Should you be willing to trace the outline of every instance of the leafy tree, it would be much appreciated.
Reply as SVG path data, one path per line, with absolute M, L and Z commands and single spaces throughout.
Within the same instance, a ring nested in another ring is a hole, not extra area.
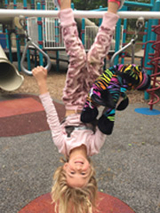
M 89 10 L 98 9 L 99 7 L 100 6 L 107 7 L 108 4 L 106 3 L 109 1 L 105 0 L 74 0 L 72 1 L 74 4 L 76 9 L 79 10 Z M 138 1 L 132 0 L 126 0 L 129 1 L 135 2 L 146 3 L 150 3 L 151 0 L 136 0 Z
M 0 0 L 0 8 L 4 8 L 4 1 L 2 0 Z
M 100 6 L 107 7 L 107 1 L 101 0 L 95 0 L 97 1 L 93 0 L 82 0 L 84 1 L 80 0 L 74 0 L 72 1 L 74 4 L 76 9 L 81 10 L 89 10 L 98 9 L 99 7 Z

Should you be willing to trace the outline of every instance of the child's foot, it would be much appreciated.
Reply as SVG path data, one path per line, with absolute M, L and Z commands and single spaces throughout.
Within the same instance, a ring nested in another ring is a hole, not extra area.
M 125 0 L 108 0 L 108 2 L 113 2 L 118 4 L 120 10 L 122 8 Z

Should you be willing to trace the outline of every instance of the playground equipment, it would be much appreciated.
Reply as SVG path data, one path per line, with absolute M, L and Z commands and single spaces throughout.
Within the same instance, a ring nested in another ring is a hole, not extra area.
M 46 70 L 47 68 L 48 72 L 51 66 L 51 62 L 49 56 L 39 47 L 38 46 L 38 45 L 33 42 L 31 38 L 30 38 L 26 29 L 25 17 L 23 16 L 21 16 L 19 20 L 20 23 L 23 28 L 24 32 L 25 32 L 25 36 L 27 40 L 27 42 L 24 49 L 21 60 L 21 68 L 23 72 L 29 75 L 32 75 L 32 71 L 31 70 L 27 70 L 24 66 L 25 57 L 27 52 L 27 49 L 28 51 L 30 47 L 36 49 L 34 50 L 38 50 L 47 60 L 47 64 L 45 68 Z
M 132 51 L 132 54 L 131 63 L 134 64 L 134 59 L 135 47 L 135 43 L 138 38 L 138 35 L 140 31 L 144 25 L 144 19 L 145 18 L 142 17 L 138 18 L 138 19 L 136 23 L 136 28 L 135 33 L 130 42 L 120 49 L 114 54 L 113 55 L 110 61 L 110 66 L 113 66 L 114 65 L 114 61 L 115 57 L 121 53 L 122 52 L 129 47 L 131 47 Z
M 49 55 L 50 49 L 54 50 L 56 54 L 55 58 L 53 58 L 57 60 L 57 65 L 59 61 L 60 50 L 64 50 L 63 39 L 62 41 L 59 25 L 59 20 L 57 19 L 58 11 L 54 8 L 53 1 L 49 0 L 43 0 L 39 1 L 33 0 L 31 2 L 31 6 L 32 10 L 27 9 L 27 1 L 23 0 L 24 5 L 24 9 L 15 10 L 16 8 L 16 0 L 14 0 L 14 10 L 10 9 L 4 10 L 0 8 L 0 17 L 7 18 L 23 15 L 25 17 L 27 17 L 27 26 L 30 38 L 34 41 L 39 48 L 44 50 Z M 134 1 L 125 1 L 124 7 L 122 9 L 119 13 L 120 19 L 117 25 L 117 32 L 115 36 L 115 51 L 117 55 L 110 62 L 115 64 L 119 63 L 118 58 L 119 50 L 120 46 L 121 19 L 124 19 L 123 24 L 124 28 L 123 29 L 124 34 L 122 40 L 122 44 L 125 44 L 126 38 L 126 29 L 127 19 L 136 19 L 142 17 L 146 20 L 145 27 L 149 30 L 146 30 L 145 40 L 143 40 L 143 48 L 147 41 L 152 40 L 156 40 L 151 29 L 152 25 L 160 18 L 160 12 L 159 14 L 160 6 L 160 0 L 150 0 L 150 3 L 142 3 Z M 99 8 L 101 9 L 90 11 L 82 11 L 74 10 L 74 14 L 75 18 L 82 19 L 98 18 L 100 21 L 107 8 Z M 146 55 L 142 56 L 141 57 L 141 61 L 143 57 L 144 66 L 146 69 L 148 74 L 152 74 L 154 68 L 151 68 L 151 71 L 147 68 L 153 66 L 153 63 L 149 64 L 146 56 L 148 56 L 150 52 L 153 53 L 150 47 L 145 49 Z M 81 34 L 82 42 L 86 48 L 85 40 L 87 29 L 86 25 L 82 23 Z M 134 45 L 137 40 L 136 36 L 131 39 L 131 41 L 122 51 L 128 47 L 128 46 L 133 47 L 132 52 L 132 64 L 134 60 Z M 35 31 L 29 30 L 32 22 L 37 23 L 38 32 L 36 38 L 37 43 L 33 38 Z M 144 8 L 150 11 L 134 11 L 130 12 L 131 7 L 137 7 Z M 44 66 L 43 65 L 43 57 L 40 52 L 39 59 L 40 65 Z M 124 63 L 124 54 L 122 53 L 123 56 L 120 63 Z M 62 61 L 67 61 L 68 59 L 67 57 Z M 145 96 L 145 100 L 150 98 Z M 37 5 L 37 9 L 33 11 L 36 7 Z M 17 51 L 17 53 L 19 49 L 19 45 Z M 7 0 L 4 1 L 7 2 Z M 29 68 L 29 62 L 28 65 Z
M 33 21 L 38 24 L 38 32 L 35 32 L 35 28 L 28 30 L 29 36 L 33 39 L 34 34 L 37 34 L 37 42 L 33 41 L 41 48 L 49 54 L 50 54 L 49 50 L 50 51 L 57 53 L 53 55 L 53 59 L 56 59 L 57 63 L 57 70 L 59 70 L 58 67 L 59 59 L 62 58 L 62 61 L 66 61 L 69 59 L 67 57 L 63 57 L 62 51 L 64 51 L 65 48 L 63 44 L 63 40 L 61 36 L 61 32 L 59 26 L 59 21 L 57 18 L 58 12 L 55 7 L 52 0 L 40 0 L 42 1 L 32 0 L 31 5 L 32 10 L 27 9 L 27 1 L 23 0 L 24 10 L 13 10 L 7 9 L 8 1 L 9 0 L 5 0 L 6 8 L 9 14 L 7 12 L 7 17 L 14 16 L 24 15 L 27 19 L 27 29 Z M 150 0 L 150 3 L 145 4 L 145 3 L 136 2 L 132 1 L 133 2 L 126 1 L 123 8 L 119 13 L 121 19 L 124 19 L 125 26 L 127 22 L 126 18 L 137 18 L 141 16 L 146 19 L 158 19 L 160 15 L 158 9 L 159 0 L 153 1 L 155 0 Z M 74 10 L 75 18 L 82 19 L 82 25 L 81 32 L 82 42 L 87 50 L 90 48 L 86 46 L 86 39 L 88 36 L 86 35 L 88 27 L 85 19 L 94 18 L 98 18 L 101 20 L 103 14 L 106 10 L 106 8 L 99 7 L 101 8 L 91 11 L 80 11 Z M 116 41 L 114 46 L 115 48 L 113 52 L 117 52 L 122 45 L 120 43 L 121 25 L 121 21 L 120 19 L 116 29 L 117 31 L 115 38 Z M 132 11 L 132 14 L 128 11 L 133 7 L 147 8 L 151 11 Z M 14 9 L 17 9 L 17 4 L 18 0 L 14 0 Z M 118 57 L 115 57 L 114 64 L 118 63 Z M 124 32 L 123 43 L 125 43 L 125 27 L 123 31 Z M 43 65 L 43 57 L 41 57 L 40 60 L 41 65 Z M 17 55 L 20 54 L 19 48 L 18 44 L 17 51 Z M 20 59 L 18 59 L 18 66 L 20 71 Z M 89 34 L 90 40 L 90 46 L 94 38 L 92 40 Z M 1 13 L 4 16 L 6 13 L 6 9 L 4 15 L 2 10 Z M 17 43 L 20 41 L 17 35 Z M 30 62 L 28 62 L 28 68 L 30 68 Z M 74 5 L 71 5 L 73 9 L 74 9 Z M 123 58 L 122 59 L 122 63 L 124 63 Z M 32 11 L 36 8 L 35 12 Z M 60 54 L 62 57 L 59 58 Z M 47 14 L 46 12 L 47 9 Z M 11 53 L 10 56 L 11 58 Z
M 58 17 L 58 11 L 55 10 L 47 11 L 47 14 L 45 10 L 34 10 L 36 11 L 30 10 L 21 10 L 23 9 L 16 10 L 10 9 L 4 10 L 6 9 L 0 9 L 0 17 L 11 17 L 20 16 L 22 15 L 26 17 L 53 17 Z M 155 12 L 141 11 L 132 11 L 132 13 L 128 11 L 121 11 L 123 12 L 118 12 L 118 14 L 122 19 L 126 18 L 131 19 L 131 18 L 135 19 L 139 17 L 143 17 L 145 19 L 159 19 L 160 17 L 160 13 L 156 11 Z M 73 13 L 75 18 L 98 18 L 98 19 L 103 17 L 103 14 L 106 12 L 98 11 L 82 11 L 74 10 Z
M 12 91 L 18 89 L 22 84 L 24 80 L 23 76 L 19 74 L 18 70 L 15 67 L 8 59 L 3 50 L 0 44 L 0 88 L 7 91 Z
M 156 91 L 160 90 L 160 80 L 158 80 L 158 78 L 160 75 L 160 22 L 159 20 L 159 25 L 152 26 L 152 30 L 155 34 L 157 39 L 155 40 L 151 40 L 145 43 L 145 50 L 144 54 L 148 60 L 147 64 L 148 66 L 145 65 L 145 60 L 143 63 L 143 67 L 150 72 L 151 79 L 152 83 L 152 88 L 148 89 L 145 95 L 148 95 L 148 92 L 150 95 L 150 99 L 149 103 L 150 109 L 146 108 L 141 108 L 135 109 L 136 112 L 149 115 L 159 115 L 160 113 L 160 111 L 155 109 L 153 109 L 153 105 L 159 102 L 160 98 L 159 97 L 156 93 Z M 150 44 L 154 51 L 152 53 L 146 54 L 148 46 Z
M 33 19 L 38 26 L 38 32 L 35 32 L 35 28 L 28 31 L 30 37 L 33 39 L 33 35 L 37 33 L 37 41 L 36 43 L 40 45 L 38 46 L 49 53 L 48 51 L 52 50 L 56 51 L 56 56 L 55 58 L 58 62 L 59 50 L 65 49 L 61 35 L 61 32 L 59 28 L 59 21 L 57 18 L 58 11 L 55 8 L 52 0 L 40 0 L 42 1 L 32 0 L 31 3 L 31 8 L 34 9 L 34 15 L 32 12 L 33 10 L 27 10 L 27 1 L 23 0 L 24 8 L 25 10 L 11 10 L 7 9 L 10 16 L 12 12 L 17 14 L 17 16 L 24 15 L 27 19 L 27 29 L 31 24 Z M 150 5 L 148 2 L 147 4 L 138 2 L 130 2 L 126 1 L 124 6 L 121 10 L 126 12 L 119 12 L 120 18 L 124 18 L 126 24 L 126 18 L 136 18 L 142 16 L 146 19 L 153 19 L 158 18 L 158 12 L 156 12 L 157 6 L 155 0 L 150 0 Z M 106 10 L 106 8 L 99 7 L 101 8 L 91 11 L 80 11 L 74 10 L 75 18 L 82 19 L 82 27 L 81 32 L 82 42 L 87 50 L 89 47 L 86 46 L 86 42 L 85 38 L 86 38 L 87 27 L 86 20 L 83 19 L 96 18 L 102 19 L 103 14 Z M 116 42 L 115 45 L 115 52 L 119 51 L 120 45 L 120 33 L 121 35 L 120 29 L 121 25 L 122 24 L 118 23 L 116 36 L 115 37 Z M 139 12 L 135 11 L 129 12 L 126 10 L 130 10 L 131 7 L 136 7 L 147 8 L 151 11 L 144 11 Z M 18 0 L 14 0 L 14 9 L 16 9 Z M 118 63 L 118 58 L 115 58 L 115 63 Z M 8 0 L 5 0 L 6 9 Z M 125 36 L 123 36 L 123 44 L 125 41 Z M 43 65 L 43 61 L 40 60 L 41 65 Z M 74 5 L 72 4 L 72 8 L 74 9 Z M 64 61 L 69 59 L 67 57 Z M 17 52 L 18 50 L 20 48 L 17 48 Z M 46 12 L 47 9 L 47 14 Z M 39 17 L 38 15 L 39 12 Z M 17 41 L 18 43 L 18 38 Z
M 151 75 L 151 78 L 153 82 L 152 88 L 147 90 L 151 95 L 151 98 L 149 103 L 151 111 L 153 109 L 153 105 L 157 103 L 160 99 L 156 93 L 155 95 L 155 91 L 159 90 L 160 88 L 160 81 L 158 81 L 157 77 L 160 76 L 160 22 L 159 20 L 159 25 L 155 26 L 152 26 L 152 30 L 156 35 L 157 33 L 157 40 L 155 41 L 151 41 L 147 42 L 145 46 L 145 50 L 146 50 L 146 46 L 149 42 L 151 45 L 154 50 L 155 50 L 154 53 L 150 53 L 149 55 L 149 59 L 152 59 L 147 63 L 152 66 L 153 72 Z M 158 85 L 156 88 L 156 84 Z M 147 70 L 147 67 L 146 68 Z

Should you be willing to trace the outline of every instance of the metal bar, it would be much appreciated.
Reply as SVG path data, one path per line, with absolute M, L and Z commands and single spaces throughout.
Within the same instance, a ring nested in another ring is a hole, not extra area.
M 153 4 L 152 3 L 148 4 L 148 3 L 137 2 L 133 1 L 135 2 L 131 1 L 132 2 L 128 1 L 125 1 L 124 5 L 127 6 L 134 7 L 132 6 L 136 7 L 140 7 L 144 8 L 142 7 L 148 8 L 152 8 L 153 6 Z
M 11 17 L 20 16 L 35 17 L 58 17 L 58 12 L 60 11 L 52 10 L 34 10 L 34 11 L 30 9 L 25 10 L 21 9 L 15 9 L 17 10 L 11 9 L 0 9 L 0 17 Z M 145 19 L 160 19 L 160 12 L 154 11 L 131 11 L 133 12 L 128 11 L 124 11 L 122 12 L 118 12 L 118 14 L 120 17 L 121 18 L 133 18 L 138 19 L 136 18 L 142 17 Z M 107 11 L 90 11 L 76 10 L 74 11 L 73 11 L 75 18 L 102 18 L 104 13 Z
M 114 65 L 114 61 L 115 57 L 125 50 L 126 49 L 131 46 L 132 46 L 135 40 L 134 39 L 130 39 L 132 40 L 126 45 L 120 49 L 116 52 L 115 53 L 112 57 L 110 61 L 110 66 L 113 66 Z
M 31 70 L 27 70 L 24 66 L 25 57 L 28 49 L 31 45 L 35 47 L 35 49 L 39 51 L 47 60 L 47 64 L 45 68 L 46 70 L 47 68 L 48 72 L 51 66 L 51 62 L 49 57 L 48 54 L 47 54 L 41 49 L 40 48 L 40 47 L 30 40 L 29 40 L 26 45 L 23 52 L 21 60 L 21 68 L 23 72 L 29 75 L 32 75 L 32 71 Z

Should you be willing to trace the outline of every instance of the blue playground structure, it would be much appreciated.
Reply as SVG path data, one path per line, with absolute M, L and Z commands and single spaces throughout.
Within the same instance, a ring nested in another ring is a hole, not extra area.
M 31 70 L 31 61 L 34 56 L 35 66 L 38 64 L 44 66 L 46 65 L 46 58 L 43 53 L 44 52 L 48 54 L 50 58 L 56 62 L 56 68 L 58 72 L 60 68 L 59 62 L 62 61 L 68 62 L 68 58 L 66 54 L 61 33 L 59 20 L 57 18 L 39 17 L 25 17 L 27 23 L 23 27 L 16 24 L 11 26 L 3 23 L 4 19 L 0 20 L 0 43 L 4 50 L 8 52 L 9 59 L 11 63 L 13 62 L 12 45 L 13 41 L 11 38 L 11 34 L 15 33 L 16 47 L 16 52 L 18 64 L 18 70 L 21 71 L 21 59 L 25 60 L 25 56 L 22 54 L 26 45 L 28 47 L 25 51 L 27 59 L 28 70 Z M 145 99 L 149 99 L 149 92 L 151 97 L 150 105 L 150 109 L 152 109 L 153 105 L 159 101 L 159 97 L 155 94 L 155 90 L 160 89 L 160 84 L 157 78 L 159 76 L 160 66 L 159 40 L 160 32 L 159 28 L 160 24 L 160 21 L 155 19 L 144 20 L 145 26 L 138 33 L 142 35 L 142 41 L 137 41 L 132 43 L 132 58 L 135 58 L 134 46 L 135 48 L 135 43 L 142 46 L 142 50 L 140 55 L 141 63 L 143 66 L 151 76 L 153 81 L 153 88 L 145 93 Z M 128 28 L 128 18 L 119 19 L 116 28 L 112 49 L 110 49 L 110 54 L 112 55 L 124 47 L 127 43 L 127 35 L 133 35 L 133 39 L 137 32 L 131 32 Z M 85 18 L 82 18 L 81 23 L 81 30 L 80 35 L 86 51 L 89 49 L 93 42 L 98 28 L 94 23 Z M 126 1 L 121 11 L 133 11 L 133 8 L 137 8 L 137 7 L 143 11 L 160 11 L 160 0 L 150 0 L 150 4 L 134 1 Z M 43 0 L 39 1 L 35 0 L 31 0 L 31 5 L 27 6 L 27 0 L 23 0 L 23 9 L 42 10 L 57 10 L 54 5 L 52 0 Z M 125 49 L 115 56 L 113 62 L 114 64 L 123 63 L 126 56 L 126 49 Z M 18 0 L 13 0 L 13 9 L 17 10 L 19 4 Z M 93 11 L 106 11 L 106 8 L 98 7 L 100 8 Z M 5 0 L 5 8 L 8 9 L 8 0 Z M 42 51 L 36 51 L 39 47 Z M 74 4 L 71 4 L 72 8 L 74 9 Z M 99 24 L 101 23 L 101 19 L 99 19 Z M 26 43 L 30 41 L 30 45 Z M 26 73 L 30 75 L 30 72 Z M 155 97 L 157 101 L 154 101 Z
M 65 49 L 61 35 L 59 27 L 59 20 L 54 18 L 43 18 L 39 17 L 39 18 L 32 17 L 27 19 L 27 26 L 26 26 L 29 35 L 35 43 L 39 45 L 40 48 L 47 52 L 56 51 L 55 58 L 58 66 L 59 58 L 59 52 Z M 120 48 L 122 46 L 126 43 L 126 39 L 127 31 L 127 19 L 120 19 L 118 23 L 116 28 L 115 39 L 115 47 L 110 52 L 117 52 Z M 158 11 L 160 10 L 160 4 L 159 0 L 158 1 L 150 0 L 150 4 L 143 3 L 130 1 L 126 1 L 121 11 L 130 11 L 134 7 L 142 8 L 143 10 Z M 86 26 L 85 19 L 82 19 L 81 34 L 81 39 L 87 51 L 93 42 L 94 38 L 91 34 L 93 27 L 96 31 L 97 26 Z M 51 10 L 56 9 L 54 5 L 52 0 L 42 0 L 40 1 L 32 0 L 30 6 L 32 10 L 36 9 Z M 158 24 L 158 20 L 149 20 L 145 22 L 145 30 L 143 38 L 143 47 L 145 42 L 151 40 L 155 40 L 155 36 L 152 32 L 152 26 Z M 6 41 L 6 47 L 9 51 L 9 59 L 12 63 L 13 59 L 12 58 L 11 40 L 10 35 L 13 31 L 13 29 L 5 29 L 6 39 L 5 42 L 3 38 L 3 45 Z M 21 52 L 20 50 L 21 44 L 20 40 L 23 35 L 19 35 L 17 29 L 15 29 L 16 38 L 17 54 L 18 62 L 19 66 L 19 70 L 21 70 L 20 63 L 20 58 Z M 19 4 L 17 0 L 13 0 L 13 9 L 17 9 L 17 5 Z M 28 8 L 26 0 L 23 0 L 23 10 Z M 153 52 L 152 47 L 147 47 L 146 54 Z M 43 58 L 40 53 L 39 63 L 43 66 Z M 106 8 L 101 7 L 94 11 L 105 11 Z M 119 59 L 117 55 L 114 61 L 115 64 L 119 63 Z M 122 56 L 121 63 L 124 63 L 125 54 L 123 52 Z M 8 9 L 8 0 L 5 0 L 5 8 Z M 30 62 L 28 62 L 28 69 L 30 69 Z M 88 42 L 87 37 L 90 37 L 90 42 Z M 74 10 L 74 6 L 72 3 L 72 7 Z M 28 60 L 31 57 L 27 56 Z M 57 66 L 57 71 L 60 68 Z M 145 65 L 148 66 L 146 62 L 145 61 Z M 4 38 L 4 32 L 3 35 L 1 34 Z M 101 23 L 101 20 L 98 21 Z M 122 23 L 123 20 L 123 25 Z

